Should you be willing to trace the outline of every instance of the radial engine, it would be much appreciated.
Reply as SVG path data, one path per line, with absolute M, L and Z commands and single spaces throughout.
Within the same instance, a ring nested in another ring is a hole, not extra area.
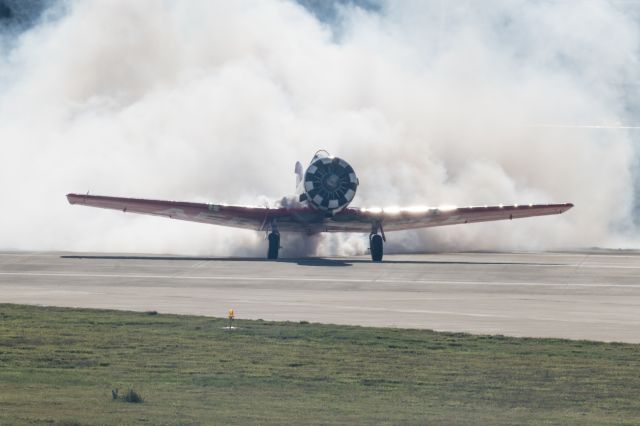
M 325 211 L 330 214 L 337 213 L 349 205 L 355 195 L 359 181 L 353 169 L 347 162 L 340 158 L 336 157 L 331 157 L 327 152 L 322 150 L 317 152 L 314 156 L 304 175 L 302 184 L 304 192 L 301 197 L 301 200 L 307 200 L 311 206 L 319 210 Z

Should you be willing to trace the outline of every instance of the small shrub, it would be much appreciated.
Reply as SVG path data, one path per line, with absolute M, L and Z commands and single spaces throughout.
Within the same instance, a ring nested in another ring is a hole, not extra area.
M 148 311 L 147 310 L 146 315 L 154 316 L 152 315 L 158 315 L 158 312 L 154 310 L 155 311 Z
M 139 393 L 132 389 L 129 389 L 127 393 L 124 395 L 123 399 L 125 402 L 134 403 L 141 403 L 144 401 L 142 397 Z

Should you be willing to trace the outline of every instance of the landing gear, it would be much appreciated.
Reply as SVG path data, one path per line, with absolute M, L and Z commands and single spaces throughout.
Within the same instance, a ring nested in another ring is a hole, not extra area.
M 383 257 L 383 242 L 386 241 L 385 234 L 381 223 L 377 222 L 372 222 L 371 233 L 369 237 L 370 241 L 370 251 L 373 262 L 381 262 Z M 380 231 L 381 235 L 377 233 Z
M 272 219 L 269 224 L 269 229 L 267 237 L 269 245 L 268 246 L 267 258 L 271 260 L 278 259 L 278 254 L 280 246 L 280 235 L 277 222 L 275 219 Z
M 381 235 L 377 234 L 371 234 L 370 237 L 370 250 L 373 263 L 374 262 L 378 262 L 382 261 L 383 255 L 383 239 Z
M 268 259 L 277 259 L 280 246 L 280 237 L 279 233 L 271 232 L 268 236 L 268 240 L 269 244 L 267 256 Z

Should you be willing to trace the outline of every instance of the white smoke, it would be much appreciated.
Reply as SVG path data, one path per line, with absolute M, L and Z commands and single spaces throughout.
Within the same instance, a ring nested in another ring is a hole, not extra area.
M 562 216 L 387 234 L 390 251 L 461 249 L 546 249 L 617 244 L 634 245 L 633 207 L 636 158 L 630 130 L 610 131 L 535 126 L 554 124 L 628 123 L 632 117 L 623 99 L 625 84 L 638 81 L 640 35 L 635 5 L 604 1 L 541 1 L 497 0 L 481 2 L 389 1 L 374 11 L 342 4 L 333 22 L 320 22 L 311 11 L 292 1 L 268 0 L 161 2 L 150 0 L 66 1 L 63 16 L 42 22 L 3 45 L 0 56 L 0 196 L 3 208 L 0 249 L 73 250 L 264 256 L 263 234 L 67 205 L 64 195 L 69 192 L 239 204 L 264 204 L 294 191 L 294 161 L 307 162 L 320 147 L 351 162 L 361 182 L 354 204 L 360 206 L 574 202 L 577 207 Z M 323 255 L 364 252 L 368 244 L 364 236 L 324 235 L 319 245 L 288 237 L 282 242 L 291 255 L 303 249 Z

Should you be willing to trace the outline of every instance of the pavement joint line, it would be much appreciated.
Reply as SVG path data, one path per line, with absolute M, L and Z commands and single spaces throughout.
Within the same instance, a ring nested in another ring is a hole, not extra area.
M 615 284 L 593 283 L 547 283 L 525 282 L 505 282 L 501 281 L 489 282 L 477 281 L 407 280 L 382 279 L 374 277 L 370 279 L 362 279 L 331 277 L 320 278 L 300 277 L 261 277 L 239 276 L 198 276 L 176 275 L 153 275 L 131 274 L 109 274 L 52 272 L 48 273 L 24 272 L 0 272 L 0 275 L 9 276 L 56 276 L 74 278 L 112 278 L 135 279 L 158 279 L 173 280 L 182 279 L 186 280 L 237 281 L 251 281 L 320 282 L 368 283 L 407 284 L 440 284 L 486 286 L 533 286 L 556 287 L 577 287 L 596 288 L 600 287 L 609 288 L 640 288 L 640 284 Z

